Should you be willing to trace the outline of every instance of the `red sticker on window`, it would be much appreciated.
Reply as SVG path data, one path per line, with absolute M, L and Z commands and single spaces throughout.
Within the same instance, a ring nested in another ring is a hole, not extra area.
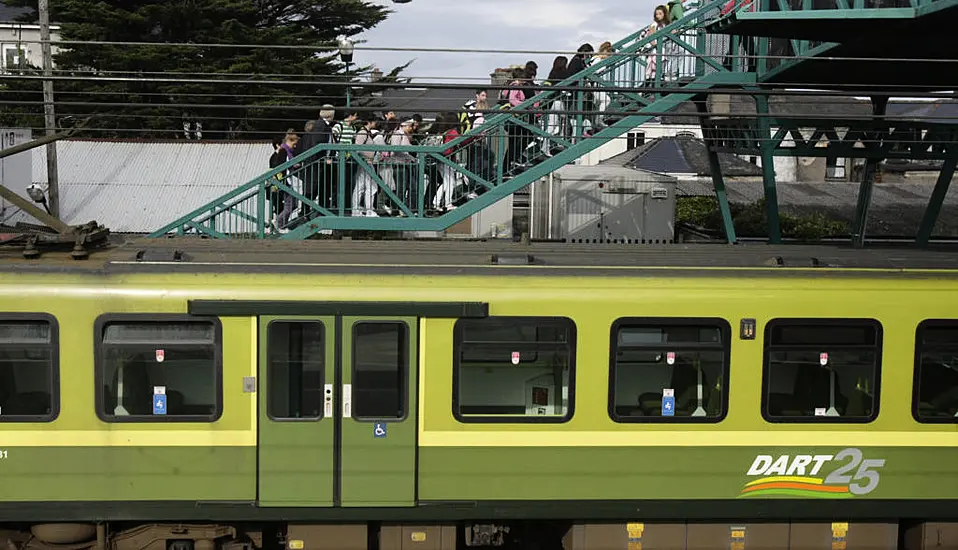
M 164 350 L 157 349 L 155 353 L 156 361 L 159 362 L 163 362 L 165 358 L 165 354 Z
M 511 362 L 515 365 L 518 365 L 520 361 L 520 352 L 512 352 Z

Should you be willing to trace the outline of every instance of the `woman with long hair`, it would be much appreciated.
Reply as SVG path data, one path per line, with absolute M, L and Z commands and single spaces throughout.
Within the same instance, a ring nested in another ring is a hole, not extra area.
M 573 111 L 578 110 L 581 101 L 581 109 L 584 113 L 582 116 L 582 122 L 581 135 L 585 135 L 588 130 L 592 125 L 587 113 L 593 112 L 594 99 L 591 92 L 583 89 L 574 91 L 571 95 L 570 107 Z M 577 53 L 570 61 L 568 65 L 568 73 L 567 77 L 571 77 L 584 70 L 588 67 L 591 61 L 594 50 L 591 44 L 585 43 L 578 48 Z M 583 87 L 587 82 L 583 80 L 577 80 L 571 84 L 576 87 Z M 570 118 L 574 128 L 578 119 L 578 113 Z
M 564 113 L 568 93 L 560 91 L 554 94 L 554 98 L 546 108 L 547 112 L 544 129 L 550 134 L 556 136 L 565 136 L 567 132 L 567 118 Z M 558 56 L 554 59 L 552 68 L 543 84 L 545 86 L 557 85 L 568 77 L 568 59 L 564 56 Z M 544 139 L 542 143 L 542 152 L 547 156 L 552 156 L 552 145 L 550 139 Z
M 653 34 L 668 26 L 671 22 L 668 9 L 663 5 L 659 5 L 654 9 L 653 23 L 646 29 L 645 36 Z M 652 41 L 649 45 L 651 52 L 646 56 L 647 62 L 645 77 L 645 82 L 647 87 L 653 86 L 656 74 L 658 56 L 656 49 L 656 41 Z M 666 56 L 662 54 L 661 58 L 662 68 L 661 73 L 664 77 L 667 71 L 668 65 L 668 61 Z M 664 44 L 662 49 L 664 54 L 668 48 L 668 42 Z

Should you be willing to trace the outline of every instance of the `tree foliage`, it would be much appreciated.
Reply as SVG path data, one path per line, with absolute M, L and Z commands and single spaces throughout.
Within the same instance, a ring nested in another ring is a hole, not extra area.
M 390 10 L 363 0 L 51 0 L 51 20 L 59 26 L 62 41 L 158 43 L 154 45 L 69 44 L 55 58 L 57 75 L 76 79 L 55 81 L 57 113 L 77 116 L 98 115 L 90 122 L 98 137 L 184 137 L 184 123 L 201 122 L 204 138 L 257 138 L 293 127 L 301 128 L 303 120 L 316 117 L 322 104 L 344 105 L 346 68 L 339 58 L 336 42 L 338 35 L 353 36 L 385 20 Z M 2 80 L 7 88 L 4 99 L 22 102 L 18 109 L 7 109 L 0 122 L 42 126 L 41 80 Z M 37 0 L 4 0 L 6 5 L 36 8 Z M 384 76 L 382 83 L 400 83 L 401 66 Z M 364 68 L 352 66 L 349 71 L 353 83 Z M 36 78 L 40 74 L 36 68 L 25 68 L 22 75 Z M 176 45 L 172 44 L 238 45 L 226 47 Z M 355 105 L 369 104 L 373 99 L 359 97 Z M 246 84 L 230 83 L 225 79 L 254 81 Z

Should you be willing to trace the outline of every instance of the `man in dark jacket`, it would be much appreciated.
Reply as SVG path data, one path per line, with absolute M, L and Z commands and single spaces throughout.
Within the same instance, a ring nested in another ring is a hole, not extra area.
M 303 161 L 303 193 L 304 197 L 324 207 L 328 207 L 331 186 L 335 179 L 332 175 L 333 163 L 333 151 L 322 151 L 311 156 Z M 324 105 L 318 119 L 308 121 L 304 127 L 304 132 L 300 140 L 297 155 L 301 154 L 318 145 L 332 143 L 332 129 L 329 122 L 333 119 L 335 112 L 331 105 Z M 300 214 L 309 220 L 312 208 L 302 203 Z

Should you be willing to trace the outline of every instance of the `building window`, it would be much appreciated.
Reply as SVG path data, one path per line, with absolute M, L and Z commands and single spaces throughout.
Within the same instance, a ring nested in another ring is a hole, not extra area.
M 574 410 L 573 390 L 576 329 L 572 320 L 565 318 L 509 317 L 493 317 L 484 319 L 460 319 L 455 325 L 454 343 L 455 365 L 453 387 L 453 414 L 460 422 L 564 422 L 570 419 Z
M 221 365 L 221 329 L 217 320 L 173 319 L 113 316 L 97 321 L 97 375 L 99 388 L 97 408 L 100 418 L 109 422 L 193 421 L 198 422 L 214 422 L 222 413 Z
M 610 390 L 610 417 L 617 422 L 718 422 L 727 414 L 727 405 L 730 325 L 725 321 L 717 319 L 624 319 L 616 322 L 612 328 Z
M 918 327 L 916 339 L 916 368 L 914 385 L 913 412 L 915 420 L 924 423 L 958 423 L 958 321 L 948 320 L 935 320 L 922 322 Z
M 4 72 L 13 72 L 27 67 L 26 51 L 15 45 L 4 45 L 2 48 L 3 58 L 2 63 L 2 68 Z
M 644 145 L 645 143 L 645 132 L 629 132 L 627 135 L 627 150 L 631 150 Z
M 845 158 L 833 157 L 826 157 L 826 179 L 831 180 L 845 180 Z
M 0 321 L 0 422 L 50 422 L 57 417 L 59 410 L 58 374 L 58 340 L 56 320 L 47 316 L 19 316 L 12 318 L 8 315 Z
M 879 403 L 879 378 L 882 338 L 882 327 L 877 321 L 852 319 L 832 320 L 800 319 L 780 319 L 769 322 L 765 334 L 763 416 L 771 422 L 868 422 L 877 418 Z
M 409 345 L 408 339 L 409 330 L 405 323 L 392 321 L 388 322 L 365 321 L 354 324 L 353 331 L 352 381 L 351 387 L 352 416 L 358 419 L 376 420 L 381 419 L 401 419 L 406 416 Z
M 271 321 L 267 329 L 267 413 L 270 418 L 284 420 L 309 419 L 319 419 L 323 417 L 324 387 L 326 360 L 325 332 L 323 323 L 315 321 Z

